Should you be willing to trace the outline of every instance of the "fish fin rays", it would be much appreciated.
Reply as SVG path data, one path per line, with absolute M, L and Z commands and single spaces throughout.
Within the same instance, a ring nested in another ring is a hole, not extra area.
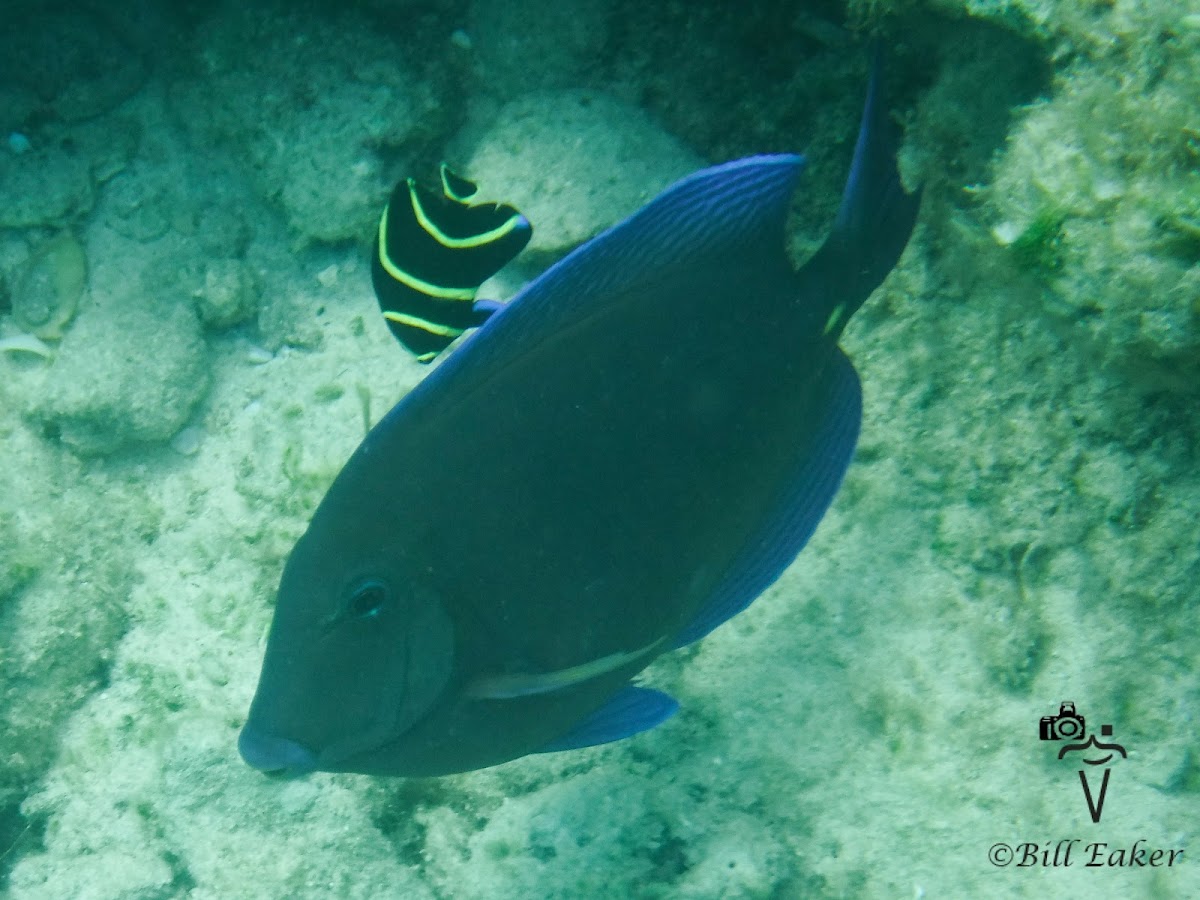
M 627 685 L 603 706 L 580 721 L 567 733 L 539 749 L 539 753 L 563 751 L 599 745 L 623 739 L 654 728 L 672 716 L 678 709 L 678 701 L 666 694 L 657 690 Z
M 766 268 L 791 272 L 784 251 L 784 227 L 791 196 L 805 161 L 801 156 L 782 154 L 750 157 L 701 170 L 677 182 L 642 209 L 571 252 L 518 294 L 489 326 L 493 338 L 472 348 L 469 353 L 457 353 L 441 368 L 442 378 L 462 367 L 488 366 L 500 355 L 525 352 L 529 347 L 602 308 L 598 305 L 635 293 L 642 286 L 652 286 L 652 293 L 660 293 L 664 280 L 702 265 L 715 265 L 726 259 L 731 272 L 745 272 L 749 278 Z
M 832 367 L 829 413 L 803 463 L 795 470 L 775 512 L 738 555 L 708 601 L 692 621 L 674 639 L 673 650 L 698 640 L 747 607 L 782 574 L 805 546 L 836 494 L 853 455 L 861 419 L 861 389 L 858 377 L 849 359 L 839 348 L 834 348 Z
M 535 314 L 548 298 L 571 297 L 579 313 L 598 297 L 608 298 L 624 292 L 644 281 L 661 279 L 663 271 L 737 251 L 736 265 L 754 266 L 760 257 L 772 253 L 782 260 L 784 252 L 784 225 L 792 191 L 804 163 L 802 156 L 780 154 L 745 158 L 702 170 L 679 181 L 638 212 L 604 232 L 548 270 L 536 283 L 536 288 L 520 295 L 525 314 Z

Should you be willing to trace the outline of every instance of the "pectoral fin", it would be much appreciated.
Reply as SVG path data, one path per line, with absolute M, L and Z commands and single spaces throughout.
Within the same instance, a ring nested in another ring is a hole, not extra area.
M 508 699 L 544 693 L 564 689 L 620 668 L 641 658 L 647 658 L 665 646 L 666 638 L 662 637 L 645 647 L 630 651 L 620 651 L 568 668 L 547 672 L 516 672 L 484 676 L 476 679 L 467 687 L 466 695 L 478 699 Z

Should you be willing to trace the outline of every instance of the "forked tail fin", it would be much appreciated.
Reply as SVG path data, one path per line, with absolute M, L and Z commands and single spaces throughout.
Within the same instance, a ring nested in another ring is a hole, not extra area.
M 827 332 L 838 334 L 850 317 L 879 285 L 894 266 L 911 236 L 920 202 L 920 190 L 908 194 L 904 189 L 897 168 L 898 130 L 889 118 L 882 97 L 882 75 L 883 51 L 877 42 L 873 48 L 868 90 L 851 168 L 832 230 L 823 245 L 801 270 L 802 276 L 815 278 L 827 289 L 834 288 Z

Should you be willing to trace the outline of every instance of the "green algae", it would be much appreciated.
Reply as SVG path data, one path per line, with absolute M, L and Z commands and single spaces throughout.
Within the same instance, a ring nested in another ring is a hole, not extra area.
M 13 513 L 0 509 L 0 608 L 25 585 L 32 581 L 41 566 L 38 556 L 19 532 Z
M 1028 225 L 1009 246 L 1014 261 L 1024 269 L 1045 277 L 1057 271 L 1063 265 L 1063 227 L 1067 216 L 1059 210 L 1048 208 L 1038 213 Z
M 11 302 L 13 318 L 21 328 L 44 340 L 62 338 L 63 330 L 73 317 L 87 282 L 87 260 L 82 246 L 70 232 L 62 232 L 38 248 L 30 258 L 13 292 Z

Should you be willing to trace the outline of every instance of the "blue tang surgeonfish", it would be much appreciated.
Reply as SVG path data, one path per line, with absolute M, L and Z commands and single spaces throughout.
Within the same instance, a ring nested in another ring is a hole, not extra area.
M 380 222 L 374 280 L 380 304 L 396 335 L 419 357 L 431 359 L 464 329 L 480 326 L 371 430 L 337 477 L 284 567 L 259 684 L 238 743 L 242 757 L 254 768 L 290 776 L 315 770 L 426 777 L 478 769 L 534 753 L 602 744 L 655 727 L 678 708 L 670 696 L 630 682 L 661 653 L 694 642 L 749 605 L 795 559 L 830 504 L 853 454 L 861 419 L 860 381 L 838 341 L 846 323 L 893 267 L 912 233 L 920 198 L 902 188 L 895 164 L 896 138 L 882 103 L 876 62 L 844 197 L 828 239 L 798 271 L 785 256 L 785 218 L 803 159 L 794 155 L 755 156 L 698 171 L 552 266 L 502 307 L 474 299 L 476 288 L 529 240 L 530 224 L 511 206 L 470 203 L 475 186 L 444 169 L 440 194 L 402 181 Z

